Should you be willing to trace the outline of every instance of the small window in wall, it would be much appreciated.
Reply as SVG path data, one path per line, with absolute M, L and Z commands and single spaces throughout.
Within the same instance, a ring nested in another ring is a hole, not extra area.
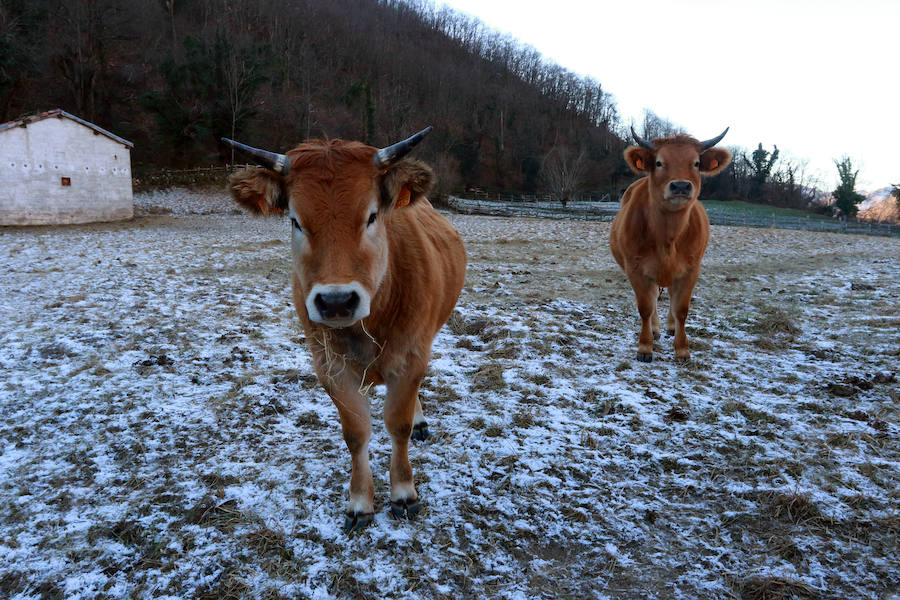
M 71 186 L 71 178 L 69 177 L 61 177 L 61 185 L 65 187 L 70 186 Z

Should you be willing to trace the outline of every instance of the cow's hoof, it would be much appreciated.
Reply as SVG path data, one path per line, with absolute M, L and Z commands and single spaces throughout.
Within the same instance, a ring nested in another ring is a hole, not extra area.
M 412 431 L 411 435 L 411 439 L 418 441 L 424 441 L 428 439 L 431 435 L 428 426 L 427 422 L 423 421 L 414 425 Z
M 638 362 L 643 362 L 648 363 L 652 362 L 652 354 L 650 354 L 638 353 L 636 356 L 636 360 L 640 361 Z
M 676 357 L 675 360 L 676 364 L 683 366 L 686 366 L 691 364 L 691 360 L 690 356 L 686 356 L 688 357 Z
M 656 331 L 657 332 L 653 332 L 653 337 L 654 341 L 659 341 L 661 337 L 660 332 Z
M 344 533 L 349 533 L 363 529 L 373 521 L 374 515 L 373 513 L 346 513 L 344 524 L 342 529 Z
M 405 518 L 409 520 L 414 520 L 418 514 L 421 506 L 418 499 L 415 499 L 410 501 L 404 500 L 391 501 L 390 508 L 390 512 L 391 516 L 397 519 L 401 519 Z

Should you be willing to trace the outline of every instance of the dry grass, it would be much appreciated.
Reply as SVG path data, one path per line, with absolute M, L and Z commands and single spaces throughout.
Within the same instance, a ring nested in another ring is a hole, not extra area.
M 761 577 L 756 576 L 743 579 L 738 583 L 736 591 L 740 600 L 818 600 L 824 597 L 815 589 L 799 581 L 780 577 Z
M 184 512 L 184 521 L 190 525 L 212 526 L 230 531 L 238 524 L 248 523 L 252 521 L 237 508 L 237 501 L 233 499 L 220 501 L 210 496 L 205 496 L 195 505 Z
M 764 306 L 759 310 L 759 314 L 755 322 L 754 327 L 750 330 L 769 336 L 774 336 L 778 334 L 786 334 L 792 336 L 799 334 L 801 330 L 794 322 L 795 319 L 782 309 L 778 307 L 770 306 Z
M 504 370 L 503 366 L 499 362 L 492 361 L 479 366 L 471 375 L 474 389 L 481 391 L 496 391 L 504 389 L 507 386 L 503 376 Z
M 371 466 L 375 477 L 376 516 L 371 527 L 349 538 L 340 532 L 350 462 L 330 398 L 317 383 L 290 298 L 284 222 L 219 213 L 214 217 L 180 216 L 173 201 L 171 216 L 115 225 L 2 232 L 0 255 L 5 261 L 0 326 L 3 476 L 0 480 L 0 542 L 17 562 L 0 575 L 0 597 L 255 597 L 583 598 L 597 592 L 624 599 L 719 598 L 883 598 L 897 586 L 898 422 L 895 241 L 761 230 L 715 228 L 688 322 L 694 361 L 676 365 L 670 337 L 662 338 L 652 364 L 634 362 L 638 319 L 631 288 L 606 250 L 608 224 L 453 217 L 469 248 L 469 270 L 458 310 L 439 335 L 421 393 L 432 438 L 409 449 L 423 508 L 417 522 L 394 521 L 387 515 L 391 442 L 384 430 L 382 386 L 372 394 Z M 875 288 L 850 290 L 850 281 Z
M 811 500 L 809 494 L 797 491 L 787 492 L 773 492 L 766 498 L 773 520 L 785 520 L 795 524 L 809 527 L 826 525 L 829 521 Z

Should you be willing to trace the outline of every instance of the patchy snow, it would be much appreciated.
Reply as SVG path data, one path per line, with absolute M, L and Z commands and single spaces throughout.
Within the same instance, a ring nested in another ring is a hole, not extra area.
M 410 448 L 423 510 L 416 522 L 396 522 L 387 515 L 389 439 L 381 423 L 382 388 L 373 393 L 372 461 L 378 514 L 370 528 L 349 537 L 340 532 L 350 467 L 333 406 L 315 381 L 289 293 L 288 222 L 237 214 L 223 193 L 174 191 L 136 195 L 136 219 L 126 224 L 0 229 L 0 596 L 13 598 L 362 597 L 423 598 L 750 598 L 762 585 L 799 598 L 883 598 L 900 586 L 897 358 L 900 353 L 900 240 L 789 231 L 715 227 L 689 320 L 693 362 L 678 365 L 665 335 L 651 365 L 633 361 L 639 324 L 630 288 L 608 253 L 608 224 L 449 215 L 467 243 L 471 267 L 458 311 L 439 335 L 421 395 L 433 437 Z

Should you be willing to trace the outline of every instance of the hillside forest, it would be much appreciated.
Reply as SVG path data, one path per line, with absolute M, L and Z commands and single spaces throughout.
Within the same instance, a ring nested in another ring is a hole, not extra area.
M 354 138 L 382 147 L 431 124 L 436 128 L 418 155 L 434 166 L 443 193 L 467 189 L 521 193 L 549 193 L 563 200 L 585 190 L 617 196 L 635 178 L 622 159 L 630 125 L 621 122 L 613 96 L 596 80 L 577 75 L 546 59 L 532 47 L 489 28 L 474 18 L 424 0 L 158 0 L 137 3 L 113 0 L 0 0 L 0 122 L 59 107 L 133 141 L 135 171 L 220 164 L 234 160 L 219 140 L 223 135 L 275 151 L 285 151 L 306 138 Z M 736 198 L 782 206 L 807 207 L 815 191 L 803 163 L 782 158 L 776 146 L 752 149 L 733 148 L 734 166 L 704 185 L 704 197 Z M 673 133 L 677 128 L 648 110 L 636 130 L 648 139 Z M 719 132 L 691 132 L 710 138 Z

